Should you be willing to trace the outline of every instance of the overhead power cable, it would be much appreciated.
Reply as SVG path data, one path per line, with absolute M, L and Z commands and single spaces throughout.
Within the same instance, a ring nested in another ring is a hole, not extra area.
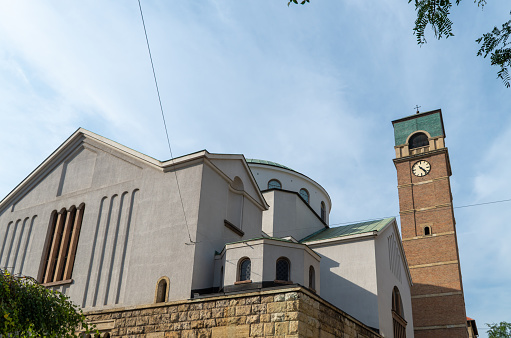
M 147 46 L 154 79 L 156 90 L 160 108 L 162 118 L 167 140 L 167 142 L 171 158 L 172 165 L 174 165 L 174 159 L 171 145 L 167 127 L 159 89 L 156 75 L 152 56 L 146 28 L 142 9 L 140 0 L 137 1 L 139 6 L 146 42 Z M 193 243 L 190 232 L 188 224 L 185 210 L 181 192 L 177 175 L 177 170 L 174 170 L 174 174 L 178 192 L 180 200 L 184 218 L 187 231 L 190 243 Z

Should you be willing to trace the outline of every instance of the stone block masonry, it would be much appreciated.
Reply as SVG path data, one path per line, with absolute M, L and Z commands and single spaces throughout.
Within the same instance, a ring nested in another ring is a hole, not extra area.
M 85 313 L 91 323 L 97 323 L 102 336 L 108 333 L 110 337 L 154 338 L 167 337 L 202 337 L 206 338 L 223 337 L 312 337 L 331 338 L 335 337 L 352 338 L 376 338 L 381 336 L 360 322 L 306 289 L 301 287 L 288 287 L 263 291 L 219 296 L 125 308 L 118 308 Z

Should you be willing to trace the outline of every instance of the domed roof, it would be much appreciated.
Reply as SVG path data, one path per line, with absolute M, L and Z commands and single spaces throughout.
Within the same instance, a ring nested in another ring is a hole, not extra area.
M 253 159 L 246 159 L 247 164 L 248 163 L 261 164 L 269 165 L 286 169 L 294 171 L 296 171 L 288 167 L 278 163 L 270 161 L 265 160 Z

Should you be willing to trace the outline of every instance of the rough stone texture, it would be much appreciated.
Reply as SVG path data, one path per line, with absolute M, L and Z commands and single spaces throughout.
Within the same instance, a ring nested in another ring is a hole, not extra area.
M 151 338 L 162 337 L 202 337 L 206 338 L 223 337 L 261 337 L 265 336 L 284 337 L 313 337 L 374 338 L 382 337 L 363 324 L 304 288 L 296 287 L 248 293 L 157 304 L 127 308 L 112 309 L 86 313 L 88 319 L 94 323 L 109 323 L 112 328 L 104 331 L 109 332 L 111 337 Z

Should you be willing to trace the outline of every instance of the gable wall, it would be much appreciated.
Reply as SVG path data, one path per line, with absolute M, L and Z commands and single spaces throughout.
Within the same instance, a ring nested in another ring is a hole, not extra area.
M 249 198 L 243 195 L 243 191 L 236 191 L 227 180 L 208 165 L 204 165 L 201 192 L 197 241 L 195 245 L 195 255 L 193 285 L 193 289 L 209 288 L 215 286 L 213 281 L 214 271 L 214 259 L 215 251 L 221 252 L 225 244 L 245 239 L 261 237 L 262 210 Z M 246 193 L 251 195 L 253 199 L 258 199 L 258 192 L 252 184 L 240 160 L 221 160 L 214 163 L 222 162 L 221 168 L 228 168 L 228 179 L 233 180 L 237 176 L 241 179 Z M 226 219 L 244 232 L 243 236 L 238 235 L 223 224 Z
M 73 283 L 53 287 L 69 296 L 77 304 L 88 309 L 97 309 L 116 306 L 153 303 L 156 282 L 162 275 L 170 278 L 170 299 L 184 299 L 189 297 L 193 262 L 193 248 L 184 244 L 188 238 L 174 172 L 165 173 L 153 166 L 107 147 L 93 140 L 87 140 L 83 147 L 76 148 L 44 174 L 41 179 L 5 208 L 0 216 L 0 264 L 13 272 L 40 278 L 42 274 L 43 258 L 49 235 L 50 217 L 53 211 L 86 203 L 72 276 Z M 203 164 L 195 163 L 177 171 L 190 232 L 194 231 L 198 216 L 198 205 Z
M 393 331 L 392 320 L 392 293 L 394 286 L 398 287 L 402 300 L 404 310 L 405 320 L 407 321 L 406 332 L 406 337 L 413 337 L 414 333 L 413 328 L 410 286 L 409 284 L 407 267 L 403 263 L 406 259 L 402 255 L 399 233 L 395 229 L 393 225 L 386 227 L 383 232 L 379 233 L 376 239 L 376 266 L 378 286 L 378 309 L 380 321 L 380 331 L 386 336 L 390 336 Z

